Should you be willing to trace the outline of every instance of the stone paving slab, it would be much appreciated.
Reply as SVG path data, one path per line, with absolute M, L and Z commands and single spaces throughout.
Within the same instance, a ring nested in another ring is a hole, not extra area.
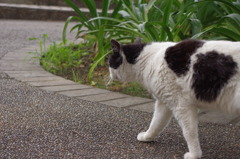
M 126 107 L 135 106 L 141 104 L 149 103 L 153 101 L 154 100 L 148 99 L 137 97 L 128 97 L 130 98 L 118 99 L 108 101 L 100 102 L 100 103 L 113 106 L 120 107 Z
M 46 70 L 42 70 L 40 71 L 3 71 L 6 73 L 11 77 L 17 78 L 18 80 L 18 78 L 27 77 L 45 77 L 45 76 L 47 77 L 52 76 L 56 76 L 50 73 L 45 71 Z
M 92 87 L 84 85 L 78 84 L 74 84 L 76 85 L 65 85 L 55 86 L 51 86 L 39 87 L 42 89 L 55 92 L 59 92 L 73 90 L 89 89 L 92 88 Z
M 103 89 L 91 88 L 92 89 L 77 90 L 72 90 L 60 92 L 58 93 L 64 95 L 71 97 L 76 97 L 87 96 L 99 94 L 110 93 L 110 91 L 104 90 Z
M 23 62 L 30 62 L 34 61 L 35 62 L 39 62 L 38 58 L 37 57 L 39 56 L 35 56 L 31 54 L 26 54 L 20 53 L 22 54 L 12 54 L 8 55 L 8 54 L 3 57 L 4 61 L 1 62 L 9 61 L 8 60 L 10 61 Z M 37 58 L 32 58 L 35 57 Z
M 20 64 L 22 65 L 25 64 L 25 65 L 29 64 L 34 64 L 34 62 L 32 62 L 30 63 L 30 58 L 28 59 L 26 59 L 22 57 L 17 57 L 11 56 L 13 57 L 8 56 L 8 57 L 1 58 L 5 60 L 3 61 L 1 61 L 0 64 L 4 65 L 5 66 Z M 37 62 L 39 61 L 33 60 Z M 32 59 L 31 61 L 33 61 Z
M 0 63 L 0 67 L 10 68 L 8 67 L 12 68 L 10 67 L 20 67 L 20 68 L 24 67 L 28 68 L 29 67 L 39 67 L 33 64 L 30 64 L 26 62 L 22 61 L 5 61 L 7 62 L 2 62 Z
M 33 59 L 31 56 L 27 56 L 25 57 L 21 56 L 17 57 L 13 56 L 7 56 L 5 57 L 4 58 L 4 62 L 14 63 L 12 62 L 16 63 L 20 62 L 21 63 L 26 63 L 27 62 L 31 64 L 39 64 L 40 63 L 38 59 L 36 58 Z
M 27 61 L 29 63 L 33 63 L 31 64 L 38 63 L 39 63 L 39 60 L 36 58 L 32 58 L 32 56 L 28 55 L 30 56 L 26 56 L 20 55 L 18 56 L 13 55 L 9 56 L 4 56 L 4 61 L 11 62 L 26 62 Z
M 5 59 L 6 57 L 2 57 L 4 58 L 0 61 L 0 70 L 3 71 L 33 71 L 33 70 L 38 71 L 45 70 L 42 68 L 38 66 L 40 65 L 35 65 L 37 64 L 33 62 L 35 61 L 27 60 L 23 60 L 25 59 L 21 60 L 22 59 L 18 60 L 13 60 L 15 59 L 8 61 L 10 60 Z M 17 56 L 22 56 L 22 57 L 25 55 L 19 55 Z M 14 57 L 15 56 L 11 57 L 14 58 Z M 9 56 L 7 57 L 8 58 L 9 58 Z
M 24 52 L 15 53 L 13 52 L 4 56 L 4 58 L 12 58 L 10 57 L 14 58 L 13 57 L 17 58 L 21 58 L 24 59 L 28 57 L 32 57 L 35 56 L 35 55 L 27 53 L 26 54 L 26 50 L 24 54 Z
M 27 83 L 33 86 L 39 87 L 42 86 L 49 86 L 64 85 L 72 85 L 76 84 L 76 83 L 69 80 L 62 79 L 64 80 L 49 81 L 42 81 L 28 82 Z
M 11 61 L 9 62 L 14 61 L 21 61 L 22 62 L 25 58 L 24 57 L 20 57 L 8 56 L 4 56 L 4 61 Z
M 81 97 L 77 97 L 77 98 L 90 101 L 100 102 L 107 101 L 115 99 L 120 99 L 130 97 L 130 96 L 118 93 L 112 92 L 110 93 L 100 94 L 87 96 Z
M 39 71 L 43 71 L 43 69 L 35 66 L 27 66 L 23 67 L 25 66 L 19 67 L 13 67 L 15 66 L 9 67 L 4 67 L 0 65 L 0 71 L 33 71 L 31 70 Z
M 21 81 L 28 82 L 45 81 L 51 81 L 62 80 L 66 80 L 64 78 L 56 76 L 50 76 L 48 77 L 18 77 L 17 79 Z

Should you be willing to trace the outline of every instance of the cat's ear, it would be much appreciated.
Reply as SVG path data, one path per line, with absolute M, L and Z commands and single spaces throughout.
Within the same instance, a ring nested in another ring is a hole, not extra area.
M 135 42 L 133 43 L 137 44 L 141 44 L 141 38 L 140 37 L 136 37 Z
M 120 53 L 121 51 L 121 44 L 117 41 L 113 39 L 111 39 L 111 44 L 113 51 L 113 52 Z

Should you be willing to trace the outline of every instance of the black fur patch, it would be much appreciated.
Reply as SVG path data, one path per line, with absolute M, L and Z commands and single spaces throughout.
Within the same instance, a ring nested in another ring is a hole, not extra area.
M 115 40 L 113 39 L 112 38 L 111 43 L 113 51 L 113 53 L 110 58 L 109 61 L 109 63 L 110 67 L 116 69 L 122 64 L 123 60 L 123 59 L 120 53 L 121 51 L 121 44 Z
M 109 64 L 111 68 L 117 69 L 122 63 L 123 61 L 122 62 L 123 59 L 119 52 L 113 52 L 113 53 L 110 58 L 109 60 Z
M 222 88 L 227 84 L 229 80 L 237 71 L 238 66 L 231 56 L 217 53 L 216 51 L 212 51 L 205 54 L 198 54 L 197 57 L 198 58 L 196 63 L 194 64 L 193 69 L 194 71 L 192 84 L 192 88 L 194 91 L 197 99 L 208 102 L 213 102 L 211 101 L 217 100 L 216 99 L 220 93 Z
M 135 44 L 123 45 L 122 49 L 124 54 L 126 57 L 127 62 L 131 64 L 135 64 L 137 58 L 140 54 L 143 49 L 147 44 L 143 43 L 137 43 L 139 44 Z
M 167 63 L 169 68 L 175 72 L 177 76 L 181 76 L 186 74 L 188 72 L 189 68 L 191 55 L 195 53 L 196 50 L 204 44 L 204 42 L 203 41 L 195 40 L 187 40 L 180 42 L 174 46 L 170 47 L 166 50 L 165 57 L 165 59 Z

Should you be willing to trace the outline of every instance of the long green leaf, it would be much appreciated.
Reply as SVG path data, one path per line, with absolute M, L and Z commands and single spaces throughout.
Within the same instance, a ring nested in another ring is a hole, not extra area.
M 90 12 L 91 17 L 97 17 L 98 15 L 97 8 L 94 0 L 82 0 L 82 1 L 87 8 L 89 9 L 89 14 Z
M 104 53 L 104 46 L 103 48 L 104 42 L 104 37 L 105 39 L 104 34 L 105 36 L 104 30 L 104 26 L 100 26 L 98 34 L 98 52 L 94 59 L 94 61 L 98 60 Z M 102 65 L 102 62 L 101 63 Z
M 79 23 L 81 24 L 77 24 L 71 28 L 70 32 L 70 34 L 73 30 L 78 29 L 79 32 L 82 28 L 83 26 L 83 24 Z
M 88 80 L 90 83 L 93 73 L 93 72 L 97 66 L 98 66 L 101 61 L 105 59 L 105 57 L 111 53 L 111 51 L 108 52 L 101 57 L 96 61 L 94 63 L 91 67 L 88 74 Z
M 231 40 L 236 41 L 240 41 L 240 37 L 238 33 L 237 35 L 237 33 L 232 31 L 232 30 L 226 28 L 220 27 L 218 28 L 213 28 L 211 31 L 223 36 L 227 37 Z
M 134 4 L 133 6 L 133 1 L 130 1 L 130 2 L 127 0 L 122 0 L 123 2 L 123 6 L 125 10 L 130 16 L 128 17 L 131 17 L 132 20 L 136 22 L 138 22 L 138 19 L 136 15 L 133 11 L 134 9 L 133 10 Z
M 108 10 L 111 3 L 111 0 L 103 0 L 102 3 L 102 15 L 100 16 L 107 16 L 108 14 Z
M 133 34 L 131 35 L 135 34 L 133 35 L 138 36 L 142 38 L 143 39 L 145 39 L 145 41 L 149 41 L 149 40 L 145 35 L 141 33 L 137 30 L 132 28 L 121 26 L 114 26 L 114 28 L 121 32 L 126 33 Z
M 167 3 L 165 9 L 164 10 L 163 21 L 162 19 L 163 24 L 166 24 L 167 25 L 170 18 L 169 19 L 173 5 L 173 0 L 169 0 L 165 3 Z M 161 40 L 166 39 L 166 34 L 162 28 L 162 30 L 160 34 L 160 38 Z
M 211 31 L 212 29 L 217 27 L 217 25 L 215 24 L 213 25 L 212 25 L 204 29 L 204 31 L 198 33 L 192 36 L 191 39 L 199 39 L 205 34 Z
M 200 20 L 198 19 L 196 18 L 198 17 L 192 17 L 191 19 L 190 17 L 191 25 L 191 32 L 192 34 L 196 34 L 202 31 L 202 24 Z
M 225 19 L 229 22 L 226 24 L 232 27 L 230 28 L 232 28 L 239 32 L 240 34 L 240 14 L 232 13 L 234 14 L 230 14 L 228 15 L 223 17 L 223 19 Z
M 159 33 L 157 29 L 156 29 L 152 23 L 147 22 L 145 25 L 145 30 L 148 35 L 150 35 L 151 41 L 159 41 L 160 40 L 159 37 Z
M 221 36 L 228 38 L 229 40 L 236 41 L 240 41 L 240 37 L 239 34 L 236 33 L 229 29 L 221 27 L 216 27 L 216 25 L 212 25 L 212 26 L 206 29 L 205 30 L 205 31 L 199 33 L 193 36 L 192 39 L 197 39 L 204 35 L 204 34 L 211 33 L 215 33 Z M 209 39 L 211 39 L 210 37 Z
M 87 21 L 88 19 L 79 9 L 71 0 L 64 0 L 66 4 L 70 6 L 70 7 L 74 9 L 75 12 L 79 15 L 82 20 L 83 21 Z
M 116 18 L 118 18 L 118 13 L 122 8 L 122 2 L 123 1 L 119 0 L 114 9 L 111 15 L 111 17 Z
M 184 10 L 185 10 L 190 7 L 190 8 L 195 5 L 197 4 L 199 6 L 200 3 L 212 2 L 217 3 L 215 2 L 220 2 L 230 7 L 236 12 L 239 14 L 240 14 L 240 10 L 239 6 L 236 5 L 235 7 L 234 3 L 230 3 L 232 2 L 228 0 L 203 0 L 201 1 L 193 2 L 188 4 L 188 5 L 185 6 Z
M 95 17 L 97 18 L 93 18 L 88 21 L 89 22 L 91 22 L 97 20 L 105 20 L 113 22 L 121 23 L 123 21 L 115 18 L 107 17 Z
M 72 16 L 68 17 L 65 23 L 62 33 L 62 40 L 65 45 L 67 40 L 66 38 L 66 34 L 67 28 L 69 24 L 69 22 L 73 20 L 77 20 L 81 22 L 83 20 L 80 18 L 75 16 Z
M 82 0 L 82 1 L 86 7 L 87 7 L 92 18 L 100 16 L 99 15 L 97 11 L 97 8 L 94 0 Z M 99 21 L 95 21 L 95 27 L 99 28 L 101 24 L 101 23 L 100 19 Z
M 157 0 L 150 0 L 147 5 L 146 8 L 146 12 L 148 12 L 152 7 Z

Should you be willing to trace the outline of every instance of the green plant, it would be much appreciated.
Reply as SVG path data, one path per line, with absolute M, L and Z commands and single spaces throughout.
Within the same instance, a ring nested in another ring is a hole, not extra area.
M 83 62 L 81 58 L 84 56 L 86 56 L 90 53 L 87 51 L 89 51 L 84 44 L 80 44 L 78 45 L 70 43 L 68 46 L 66 46 L 62 43 L 59 44 L 53 43 L 43 55 L 41 59 L 40 60 L 40 64 L 47 70 L 56 74 L 61 74 L 64 72 L 69 71 L 69 68 L 77 68 L 81 66 L 82 62 Z
M 122 0 L 123 4 L 123 9 L 118 13 L 122 16 L 118 19 L 115 19 L 107 17 L 98 17 L 91 20 L 106 20 L 118 23 L 110 26 L 109 24 L 108 30 L 110 34 L 117 35 L 119 40 L 124 39 L 132 39 L 137 36 L 141 37 L 145 42 L 156 41 L 178 41 L 189 38 L 196 38 L 219 39 L 225 39 L 237 41 L 239 40 L 239 26 L 240 22 L 239 9 L 239 0 L 200 0 L 196 2 L 193 0 L 186 0 L 182 2 L 175 0 L 164 0 L 162 1 L 150 0 L 147 4 L 145 0 L 140 0 L 136 2 L 127 0 Z
M 185 0 L 181 1 L 177 0 L 163 0 L 159 1 L 155 0 L 114 0 L 116 1 L 106 0 L 102 0 L 102 10 L 98 12 L 95 2 L 92 0 L 81 0 L 89 10 L 90 17 L 88 16 L 81 11 L 71 0 L 65 0 L 66 3 L 74 9 L 78 16 L 72 16 L 68 18 L 65 24 L 63 32 L 63 41 L 65 44 L 66 38 L 66 32 L 69 22 L 76 19 L 79 23 L 74 26 L 71 31 L 76 29 L 78 30 L 77 37 L 83 38 L 87 43 L 95 48 L 95 54 L 92 66 L 89 71 L 88 78 L 90 83 L 94 69 L 99 65 L 103 66 L 106 57 L 110 52 L 110 39 L 114 38 L 123 42 L 133 41 L 137 35 L 145 42 L 160 41 L 178 41 L 190 38 L 196 39 L 200 38 L 209 39 L 224 39 L 236 41 L 240 40 L 240 0 Z M 109 7 L 114 1 L 116 8 L 109 14 Z
M 29 38 L 29 40 L 38 40 L 39 44 L 39 50 L 40 54 L 43 54 L 46 50 L 46 41 L 48 40 L 49 36 L 48 34 L 43 34 L 42 37 L 38 38 L 34 37 Z
M 201 8 L 199 8 L 199 11 L 197 15 L 202 22 L 202 23 L 205 27 L 201 33 L 198 34 L 203 37 L 205 36 L 203 35 L 216 34 L 211 36 L 211 39 L 224 39 L 228 40 L 239 41 L 240 39 L 240 27 L 239 29 L 240 23 L 240 0 L 206 0 L 205 5 Z M 203 7 L 206 6 L 207 4 L 210 8 L 206 11 Z M 198 2 L 203 4 L 203 1 Z M 216 12 L 211 12 L 211 10 Z M 203 20 L 205 19 L 210 19 L 208 20 Z
M 64 44 L 66 41 L 66 32 L 68 25 L 70 21 L 75 20 L 79 22 L 78 24 L 71 28 L 71 32 L 72 31 L 76 29 L 78 30 L 76 37 L 80 38 L 84 38 L 84 40 L 96 47 L 95 48 L 95 54 L 96 54 L 93 60 L 96 64 L 93 64 L 92 70 L 94 69 L 95 65 L 101 64 L 102 65 L 104 64 L 104 60 L 106 56 L 106 51 L 108 50 L 109 46 L 108 42 L 111 37 L 108 33 L 106 29 L 105 31 L 104 25 L 110 24 L 113 25 L 112 22 L 107 21 L 103 19 L 100 19 L 93 21 L 91 19 L 101 16 L 114 18 L 118 18 L 118 12 L 121 7 L 122 3 L 121 1 L 118 1 L 116 5 L 114 10 L 110 13 L 109 11 L 109 7 L 112 2 L 112 0 L 103 0 L 102 3 L 102 9 L 101 11 L 97 9 L 96 4 L 94 0 L 81 0 L 89 11 L 89 15 L 87 15 L 80 10 L 71 0 L 64 0 L 69 6 L 73 8 L 78 15 L 79 16 L 70 16 L 66 21 L 63 31 L 62 37 Z M 92 75 L 92 71 L 91 70 L 89 76 L 90 79 Z
M 58 44 L 54 43 L 47 48 L 46 52 L 41 56 L 40 63 L 45 69 L 55 74 L 82 84 L 88 84 L 95 87 L 112 90 L 113 91 L 119 91 L 126 94 L 143 97 L 150 97 L 146 90 L 142 88 L 139 84 L 135 83 L 127 83 L 115 82 L 111 85 L 107 85 L 107 80 L 109 76 L 108 73 L 108 66 L 106 65 L 97 67 L 97 72 L 92 72 L 93 76 L 91 81 L 87 80 L 88 78 L 88 71 L 90 70 L 90 66 L 88 64 L 92 62 L 92 58 L 91 49 L 89 46 L 83 43 L 77 45 L 71 43 L 67 46 L 62 43 Z
M 28 40 L 37 40 L 39 45 L 39 51 L 37 50 L 34 52 L 28 52 L 28 54 L 32 54 L 31 55 L 31 59 L 41 59 L 41 57 L 45 52 L 47 48 L 46 45 L 46 43 L 49 37 L 48 34 L 43 34 L 42 37 L 39 38 L 33 37 L 28 38 Z M 28 55 L 24 58 L 24 61 L 26 61 L 28 57 Z M 32 56 L 33 55 L 35 56 Z

